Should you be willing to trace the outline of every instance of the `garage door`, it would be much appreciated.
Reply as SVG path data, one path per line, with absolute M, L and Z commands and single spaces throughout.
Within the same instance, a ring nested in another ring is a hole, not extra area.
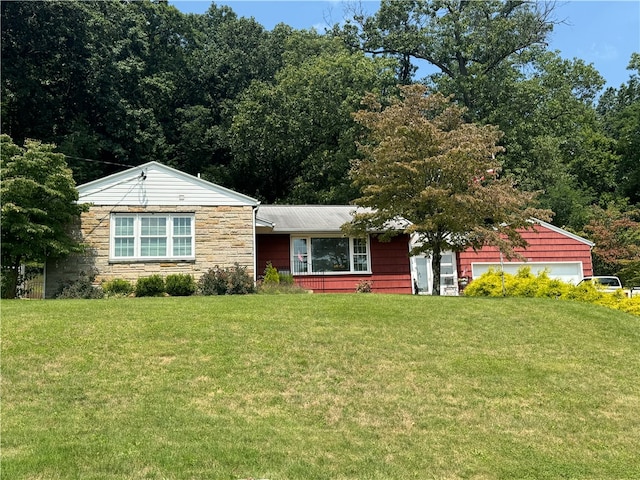
M 523 266 L 529 267 L 532 274 L 536 275 L 542 272 L 546 269 L 550 278 L 556 279 L 573 284 L 577 284 L 583 277 L 583 273 L 582 262 L 505 262 L 503 265 L 504 272 L 513 275 Z M 500 263 L 472 263 L 472 273 L 474 280 L 491 269 L 500 271 L 501 267 Z

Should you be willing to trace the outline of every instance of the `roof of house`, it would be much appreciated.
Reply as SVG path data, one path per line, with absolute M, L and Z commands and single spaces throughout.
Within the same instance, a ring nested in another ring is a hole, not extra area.
M 192 205 L 257 206 L 259 202 L 255 199 L 197 177 L 153 161 L 96 180 L 77 187 L 79 194 L 79 202 L 100 205 Z
M 371 210 L 349 205 L 260 205 L 258 209 L 256 225 L 270 228 L 271 233 L 340 233 L 342 225 L 351 221 L 355 212 L 365 212 Z M 406 228 L 408 222 L 401 220 L 395 222 L 390 226 L 395 229 L 401 229 Z

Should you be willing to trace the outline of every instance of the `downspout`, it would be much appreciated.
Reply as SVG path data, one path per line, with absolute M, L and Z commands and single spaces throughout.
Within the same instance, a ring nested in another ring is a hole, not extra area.
M 260 203 L 258 201 L 257 205 L 253 206 L 253 213 L 252 217 L 253 229 L 253 266 L 254 286 L 257 282 L 257 236 L 256 229 L 257 217 L 257 213 Z

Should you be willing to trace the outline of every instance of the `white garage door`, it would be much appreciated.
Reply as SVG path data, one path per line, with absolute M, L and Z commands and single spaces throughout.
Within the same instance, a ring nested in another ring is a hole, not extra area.
M 513 275 L 517 273 L 518 269 L 524 266 L 530 267 L 532 274 L 537 275 L 546 269 L 550 278 L 559 280 L 576 285 L 583 277 L 583 270 L 581 262 L 505 262 L 503 265 L 504 272 Z M 479 277 L 490 269 L 500 271 L 501 267 L 500 263 L 472 263 L 472 274 L 474 279 Z

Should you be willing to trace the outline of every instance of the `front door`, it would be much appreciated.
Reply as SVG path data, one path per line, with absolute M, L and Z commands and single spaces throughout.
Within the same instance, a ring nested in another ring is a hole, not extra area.
M 429 290 L 429 279 L 430 263 L 427 257 L 420 256 L 418 257 L 414 257 L 416 270 L 416 279 L 417 292 L 413 293 L 419 293 L 423 294 L 427 293 L 431 293 Z

